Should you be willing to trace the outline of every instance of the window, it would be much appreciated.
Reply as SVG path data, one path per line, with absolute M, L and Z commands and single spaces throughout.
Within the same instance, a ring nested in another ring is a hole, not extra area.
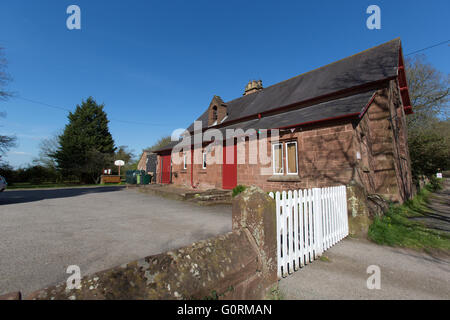
M 295 141 L 291 142 L 286 142 L 286 162 L 287 174 L 298 174 L 298 169 L 297 164 L 298 166 L 297 151 L 297 143 L 298 142 Z
M 275 175 L 281 175 L 284 173 L 283 156 L 283 147 L 282 143 L 278 143 L 280 144 L 274 144 L 273 147 L 273 171 Z
M 217 108 L 215 105 L 212 109 L 213 113 L 212 118 L 213 121 L 217 121 L 218 119 L 218 115 Z
M 188 154 L 184 153 L 183 158 L 183 169 L 186 170 L 187 168 L 187 155 Z
M 204 151 L 202 156 L 203 156 L 202 168 L 205 169 L 206 169 L 207 164 L 206 161 L 207 157 L 207 153 L 205 152 Z
M 298 175 L 298 156 L 297 141 L 288 141 L 286 142 L 277 143 L 272 145 L 273 153 L 273 175 L 281 175 L 285 174 L 290 175 Z M 286 172 L 285 171 L 285 164 L 286 166 Z

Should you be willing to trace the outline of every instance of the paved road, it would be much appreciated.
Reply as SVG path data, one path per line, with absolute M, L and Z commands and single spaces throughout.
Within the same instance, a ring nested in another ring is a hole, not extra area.
M 78 188 L 47 190 L 7 191 L 0 194 L 0 294 L 20 290 L 25 294 L 41 288 L 67 279 L 66 268 L 70 265 L 80 265 L 82 275 L 95 272 L 153 254 L 187 245 L 193 242 L 231 231 L 231 206 L 200 207 L 196 205 L 162 198 L 117 187 L 99 187 L 97 188 Z
M 450 299 L 450 255 L 441 254 L 437 256 L 410 250 L 379 246 L 366 240 L 346 239 L 324 253 L 329 258 L 329 262 L 318 260 L 280 281 L 280 289 L 287 299 Z M 380 267 L 381 275 L 381 290 L 367 290 L 367 280 L 370 275 L 366 273 L 369 265 L 376 265 Z
M 440 231 L 444 231 L 450 233 L 450 178 L 445 178 L 443 181 L 443 188 L 430 196 L 430 202 L 428 205 L 430 212 L 425 214 L 425 216 L 421 217 L 410 218 L 417 221 L 420 221 L 429 227 Z

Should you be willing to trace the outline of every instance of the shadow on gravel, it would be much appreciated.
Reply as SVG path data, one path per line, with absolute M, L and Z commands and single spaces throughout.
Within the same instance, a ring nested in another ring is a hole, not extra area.
M 77 188 L 73 188 L 30 190 L 17 190 L 7 191 L 0 193 L 0 205 L 11 204 L 24 203 L 38 201 L 46 199 L 65 198 L 78 196 L 86 194 L 95 193 L 114 192 L 119 191 L 125 188 L 125 186 L 104 186 L 106 187 Z

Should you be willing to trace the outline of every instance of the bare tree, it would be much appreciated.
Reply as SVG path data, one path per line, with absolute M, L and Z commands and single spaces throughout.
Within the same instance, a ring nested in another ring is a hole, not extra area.
M 39 147 L 39 154 L 38 158 L 34 159 L 33 162 L 38 165 L 41 165 L 47 168 L 56 170 L 57 166 L 54 156 L 60 145 L 59 142 L 59 136 L 61 132 L 55 134 L 51 137 L 46 139 L 41 140 Z
M 11 80 L 11 78 L 7 72 L 6 73 L 7 64 L 6 57 L 5 59 L 3 48 L 0 47 L 0 100 L 5 100 L 11 96 L 11 93 L 7 91 L 5 89 L 7 85 Z
M 433 175 L 439 170 L 445 170 L 450 168 L 450 130 L 448 129 L 449 123 L 449 75 L 444 75 L 427 62 L 424 56 L 420 55 L 406 61 L 407 76 L 411 101 L 414 112 L 415 113 L 407 117 L 408 131 L 408 142 L 411 159 L 412 169 L 413 176 L 417 178 L 423 175 L 429 176 Z
M 16 137 L 12 136 L 8 136 L 0 135 L 0 161 L 2 156 L 3 155 L 11 148 L 16 146 Z
M 10 76 L 6 73 L 7 62 L 4 56 L 3 52 L 3 48 L 0 47 L 0 101 L 5 100 L 11 96 L 10 92 L 6 91 L 6 86 L 11 80 Z M 10 136 L 0 135 L 0 162 L 2 157 L 8 150 L 16 145 L 16 137 Z M 6 112 L 0 112 L 0 117 L 6 117 Z
M 166 146 L 171 143 L 171 137 L 169 134 L 168 136 L 164 136 L 160 138 L 156 141 L 154 145 L 143 150 L 147 152 L 153 152 L 151 151 L 157 150 L 161 148 Z
M 436 121 L 448 119 L 449 105 L 448 107 L 449 97 L 449 75 L 444 75 L 427 62 L 424 55 L 419 55 L 406 60 L 406 65 L 407 77 L 411 101 L 413 106 L 414 114 L 407 117 L 408 123 L 408 131 L 412 131 L 433 126 Z

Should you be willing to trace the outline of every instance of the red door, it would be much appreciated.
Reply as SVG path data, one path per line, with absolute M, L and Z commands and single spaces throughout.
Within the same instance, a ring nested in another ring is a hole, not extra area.
M 223 152 L 223 168 L 222 173 L 223 179 L 222 188 L 228 190 L 233 189 L 237 184 L 237 144 L 228 146 L 224 145 Z M 227 160 L 227 154 L 229 154 L 228 158 L 231 158 Z
M 161 156 L 161 169 L 162 167 L 161 183 L 165 184 L 169 184 L 171 179 L 170 180 L 171 174 L 171 156 L 169 155 L 165 155 L 167 156 Z

